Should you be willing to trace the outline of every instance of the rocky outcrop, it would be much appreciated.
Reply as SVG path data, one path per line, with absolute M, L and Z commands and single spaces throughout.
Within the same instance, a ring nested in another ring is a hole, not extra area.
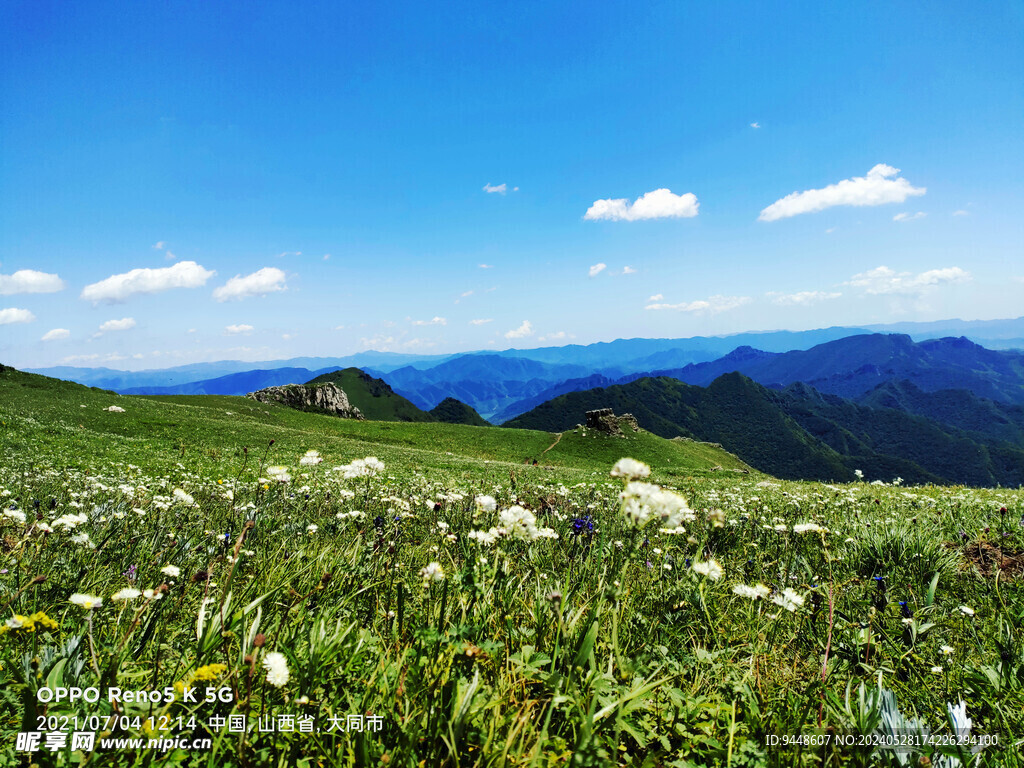
M 276 402 L 299 410 L 325 413 L 342 418 L 365 420 L 363 415 L 356 406 L 351 405 L 345 392 L 335 384 L 330 382 L 313 385 L 291 385 L 268 387 L 245 395 L 257 401 L 267 403 Z
M 586 412 L 586 428 L 616 436 L 625 437 L 622 430 L 623 426 L 630 428 L 636 433 L 639 429 L 638 422 L 632 414 L 624 414 L 620 416 L 616 416 L 611 408 L 604 408 Z

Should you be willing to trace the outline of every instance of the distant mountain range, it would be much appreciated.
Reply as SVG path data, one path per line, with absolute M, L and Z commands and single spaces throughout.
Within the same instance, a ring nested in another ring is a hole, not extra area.
M 854 397 L 876 387 L 882 382 L 897 379 L 910 380 L 923 390 L 966 389 L 979 396 L 1010 403 L 1024 403 L 1024 352 L 1008 350 L 989 350 L 962 337 L 928 340 L 916 343 L 908 336 L 900 334 L 869 334 L 849 337 L 818 345 L 809 350 L 796 350 L 784 353 L 772 353 L 742 346 L 719 360 L 689 365 L 682 368 L 654 371 L 652 375 L 667 376 L 692 384 L 706 385 L 722 374 L 737 371 L 765 385 L 782 386 L 797 382 L 804 382 L 823 392 L 849 397 Z
M 578 365 L 588 369 L 584 375 L 607 371 L 610 376 L 672 368 L 718 359 L 738 347 L 748 346 L 772 353 L 805 349 L 848 336 L 869 333 L 903 333 L 918 341 L 934 338 L 963 336 L 989 349 L 1024 348 L 1024 317 L 1008 320 L 980 321 L 951 320 L 925 323 L 904 323 L 850 327 L 835 327 L 804 331 L 773 331 L 744 333 L 724 336 L 671 339 L 627 339 L 584 345 L 438 355 L 421 355 L 368 351 L 343 357 L 300 357 L 283 360 L 258 362 L 226 361 L 190 364 L 155 370 L 125 371 L 113 369 L 63 366 L 27 369 L 31 372 L 122 392 L 129 388 L 150 387 L 171 387 L 248 371 L 287 368 L 302 368 L 313 371 L 335 368 L 357 367 L 385 373 L 408 366 L 424 369 L 467 355 L 485 355 L 526 359 L 557 365 Z

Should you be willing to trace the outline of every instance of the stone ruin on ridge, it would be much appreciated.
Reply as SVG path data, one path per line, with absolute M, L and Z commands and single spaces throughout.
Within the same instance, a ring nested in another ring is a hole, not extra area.
M 639 426 L 635 417 L 628 413 L 617 417 L 611 408 L 604 408 L 586 412 L 586 428 L 591 429 L 615 436 L 625 437 L 622 430 L 624 424 L 635 432 L 639 431 Z

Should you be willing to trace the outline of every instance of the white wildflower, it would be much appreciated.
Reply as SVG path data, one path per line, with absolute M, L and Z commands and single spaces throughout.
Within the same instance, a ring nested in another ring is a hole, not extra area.
M 804 598 L 791 588 L 786 588 L 781 594 L 773 596 L 772 602 L 791 612 L 795 612 L 800 607 L 804 604 Z
M 439 583 L 444 581 L 445 577 L 444 571 L 439 563 L 435 561 L 430 563 L 419 571 L 419 575 L 422 579 L 424 588 L 429 587 L 431 583 Z
M 179 488 L 175 488 L 172 493 L 173 496 L 176 501 L 190 507 L 195 503 L 194 497 L 183 490 Z
M 651 471 L 650 467 L 642 462 L 629 458 L 621 458 L 613 467 L 610 473 L 611 477 L 620 477 L 632 480 L 648 477 Z
M 289 681 L 290 675 L 286 657 L 282 653 L 274 651 L 265 655 L 263 662 L 263 666 L 267 671 L 266 681 L 277 688 L 283 687 Z
M 290 482 L 292 478 L 287 467 L 283 466 L 275 465 L 266 467 L 266 471 L 269 478 L 277 482 L 284 483 Z
M 733 587 L 732 592 L 742 597 L 754 600 L 766 598 L 771 592 L 770 588 L 760 583 L 753 587 L 743 584 L 738 584 Z
M 136 588 L 127 587 L 112 595 L 110 599 L 114 601 L 132 600 L 141 596 L 142 592 Z
M 725 574 L 719 563 L 716 560 L 712 559 L 705 562 L 694 562 L 692 566 L 694 571 L 709 578 L 714 581 L 719 579 Z
M 483 512 L 495 512 L 497 505 L 497 503 L 493 496 L 485 495 L 479 495 L 475 497 L 475 502 L 479 510 Z
M 823 533 L 828 532 L 828 529 L 813 522 L 794 525 L 792 530 L 795 533 L 801 534 L 811 532 L 818 532 Z
M 315 466 L 323 461 L 317 450 L 308 450 L 299 461 L 300 465 L 311 466 Z
M 90 610 L 101 606 L 103 602 L 102 598 L 87 594 L 75 593 L 70 596 L 69 601 L 74 604 L 78 605 L 87 610 Z

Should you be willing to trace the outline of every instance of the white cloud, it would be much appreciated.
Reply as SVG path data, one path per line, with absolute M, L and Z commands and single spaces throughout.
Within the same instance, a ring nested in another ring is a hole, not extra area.
M 12 275 L 0 275 L 0 295 L 7 295 L 29 293 L 51 293 L 61 291 L 65 286 L 64 281 L 57 275 L 29 269 L 15 271 Z
M 825 230 L 825 234 L 830 234 L 836 231 L 837 227 L 830 227 Z
M 951 214 L 954 216 L 967 216 L 969 215 L 969 211 L 962 209 L 958 209 Z
M 732 296 L 714 295 L 705 300 L 700 300 L 675 304 L 658 303 L 648 304 L 644 309 L 651 310 L 672 310 L 684 312 L 715 314 L 733 309 L 748 303 L 751 301 L 750 297 L 740 296 Z
M 97 360 L 100 358 L 100 354 L 82 354 L 78 355 L 66 356 L 59 361 L 64 364 L 70 364 L 80 362 L 89 362 Z
M 750 127 L 756 129 L 762 128 L 758 121 L 757 123 L 756 121 L 751 123 L 750 122 Z
M 150 294 L 176 288 L 194 288 L 203 286 L 209 278 L 216 274 L 214 270 L 207 270 L 193 261 L 182 261 L 170 267 L 153 269 L 149 268 L 134 269 L 126 273 L 113 275 L 99 282 L 88 285 L 83 289 L 80 298 L 97 303 L 101 302 L 112 303 L 120 302 L 135 294 Z
M 324 254 L 322 258 L 323 261 L 327 261 L 330 260 L 331 256 L 331 254 Z
M 766 294 L 774 304 L 785 306 L 809 306 L 824 301 L 839 298 L 842 294 L 838 292 L 810 291 L 804 291 L 791 294 L 784 294 L 776 292 L 769 292 Z
M 588 273 L 589 277 L 594 277 L 601 272 L 606 269 L 607 265 L 604 263 L 599 263 L 589 267 Z
M 212 297 L 219 302 L 242 299 L 254 296 L 261 296 L 286 289 L 286 275 L 282 270 L 272 267 L 265 267 L 246 276 L 237 275 L 228 280 L 226 284 L 215 289 Z
M 661 188 L 644 194 L 631 204 L 627 199 L 602 199 L 594 202 L 584 216 L 585 220 L 631 221 L 664 218 L 686 218 L 698 216 L 699 203 L 693 192 L 675 196 L 668 188 Z
M 164 249 L 166 245 L 166 241 L 159 241 L 153 245 L 152 248 L 156 250 L 162 250 Z
M 493 268 L 493 265 L 488 264 L 484 263 L 482 263 L 478 265 L 479 268 L 484 269 L 489 269 Z
M 538 337 L 538 341 L 542 342 L 559 341 L 575 338 L 575 336 L 564 331 L 560 331 L 550 334 Z
M 661 302 L 664 298 L 663 294 L 658 293 L 649 297 L 648 302 Z
M 135 318 L 127 317 L 116 320 L 110 320 L 103 323 L 99 328 L 100 334 L 112 331 L 121 331 L 128 330 L 136 326 Z
M 470 324 L 478 326 L 493 322 L 493 318 L 488 318 L 486 319 L 475 319 L 470 321 Z
M 474 291 L 472 290 L 468 290 L 460 294 L 460 298 L 465 298 L 470 296 L 473 295 Z
M 921 294 L 934 287 L 944 284 L 952 284 L 968 282 L 972 279 L 970 273 L 958 267 L 952 267 L 929 270 L 915 275 L 910 272 L 897 272 L 885 266 L 881 266 L 853 276 L 845 285 L 863 289 L 866 293 L 874 295 L 883 294 Z
M 41 339 L 43 341 L 50 341 L 66 339 L 70 337 L 70 332 L 68 329 L 56 328 L 47 332 Z
M 927 214 L 919 211 L 919 212 L 912 214 L 905 212 L 898 213 L 893 217 L 893 221 L 898 222 L 904 222 L 911 221 L 923 218 L 927 216 Z
M 628 265 L 623 268 L 622 275 L 636 274 L 637 270 Z
M 517 328 L 509 331 L 504 334 L 506 339 L 518 339 L 527 337 L 533 335 L 533 330 L 530 321 L 524 320 L 522 324 Z
M 872 206 L 890 203 L 903 203 L 908 197 L 924 195 L 927 188 L 914 188 L 905 178 L 896 178 L 901 170 L 885 164 L 877 164 L 865 176 L 846 179 L 823 188 L 791 193 L 762 210 L 759 217 L 760 221 L 773 221 L 805 213 L 815 212 L 836 206 Z
M 302 252 L 298 251 L 290 252 L 280 252 L 282 253 L 277 254 L 276 258 L 282 258 L 294 256 L 301 256 Z
M 27 323 L 32 322 L 36 319 L 33 313 L 29 310 L 18 308 L 6 308 L 0 310 L 0 325 Z
M 411 322 L 413 326 L 447 325 L 447 321 L 446 318 L 436 316 L 429 320 L 415 320 Z
M 483 189 L 486 193 L 491 194 L 496 193 L 501 195 L 505 195 L 507 191 L 507 185 L 504 183 L 497 185 L 493 186 L 488 183 L 484 185 Z
M 233 335 L 246 334 L 251 332 L 255 329 L 252 325 L 244 324 L 233 324 L 225 327 L 225 335 Z

